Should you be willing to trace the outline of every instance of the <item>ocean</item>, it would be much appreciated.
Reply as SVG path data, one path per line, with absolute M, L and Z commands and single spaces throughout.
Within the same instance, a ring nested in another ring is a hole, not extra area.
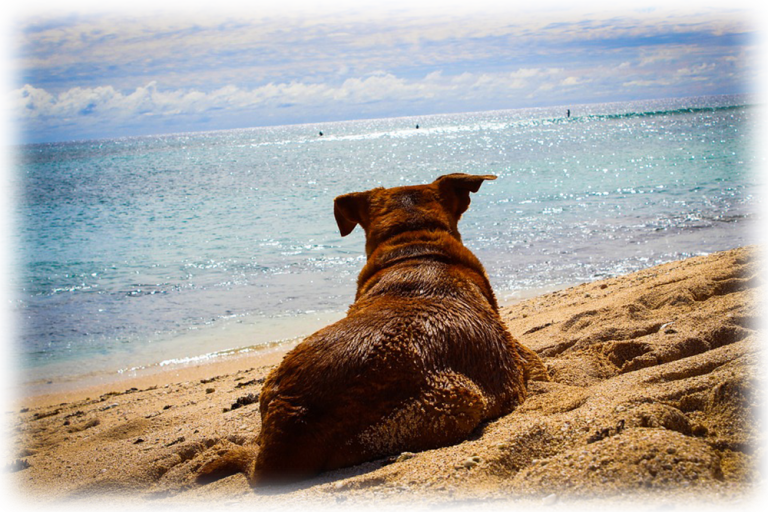
M 11 351 L 24 387 L 43 390 L 89 378 L 108 378 L 217 358 L 295 340 L 343 316 L 354 297 L 357 274 L 364 264 L 364 236 L 359 226 L 349 237 L 341 238 L 332 213 L 336 195 L 373 188 L 428 183 L 444 173 L 497 174 L 498 180 L 484 183 L 459 225 L 465 243 L 481 260 L 502 303 L 675 260 L 753 243 L 757 212 L 757 158 L 753 150 L 756 110 L 744 96 L 720 96 L 326 123 L 18 146 L 14 177 L 16 190 L 12 305 L 17 325 Z

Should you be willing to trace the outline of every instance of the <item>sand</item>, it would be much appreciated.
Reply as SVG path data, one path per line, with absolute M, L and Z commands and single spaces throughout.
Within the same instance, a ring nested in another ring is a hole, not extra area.
M 10 429 L 6 474 L 21 503 L 52 506 L 169 507 L 219 507 L 276 510 L 316 507 L 362 509 L 377 508 L 571 508 L 577 505 L 608 509 L 630 504 L 655 510 L 752 506 L 764 487 L 762 422 L 759 413 L 762 407 L 765 375 L 760 369 L 759 334 L 762 284 L 756 247 L 748 247 L 658 266 L 632 274 L 554 292 L 504 308 L 502 314 L 512 333 L 542 357 L 552 381 L 529 383 L 529 399 L 513 413 L 483 425 L 461 444 L 418 453 L 409 453 L 332 472 L 290 487 L 252 489 L 240 474 L 205 485 L 195 483 L 196 470 L 228 445 L 254 443 L 260 426 L 257 398 L 265 375 L 278 363 L 282 353 L 244 357 L 218 365 L 208 365 L 96 389 L 20 399 L 6 415 Z

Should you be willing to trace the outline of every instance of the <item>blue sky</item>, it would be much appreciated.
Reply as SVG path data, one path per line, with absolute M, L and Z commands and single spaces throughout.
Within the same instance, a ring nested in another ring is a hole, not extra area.
M 5 97 L 18 142 L 55 141 L 356 119 L 659 98 L 751 92 L 759 74 L 755 14 L 746 3 L 724 2 L 713 4 L 662 2 L 561 3 L 540 1 L 524 9 L 511 2 L 463 1 L 417 2 L 332 2 L 322 5 L 284 0 L 278 3 L 218 4 L 216 9 L 192 2 L 163 4 L 161 11 L 141 1 L 121 10 L 75 2 L 68 10 L 43 8 L 35 2 L 15 13 L 9 36 L 11 70 Z

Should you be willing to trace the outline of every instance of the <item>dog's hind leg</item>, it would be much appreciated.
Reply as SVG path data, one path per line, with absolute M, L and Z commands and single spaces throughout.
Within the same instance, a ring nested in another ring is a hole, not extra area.
M 431 377 L 431 387 L 422 394 L 422 402 L 428 417 L 427 425 L 433 438 L 441 444 L 447 443 L 452 444 L 464 438 L 476 428 L 479 423 L 483 420 L 489 405 L 487 396 L 474 381 L 462 374 L 451 371 L 443 371 Z
M 426 388 L 417 396 L 405 402 L 397 409 L 377 423 L 369 427 L 356 437 L 356 441 L 364 451 L 379 456 L 395 454 L 404 451 L 420 451 L 453 444 L 461 441 L 475 429 L 483 419 L 488 405 L 488 401 L 478 386 L 465 376 L 451 371 L 445 371 L 430 376 Z
M 203 465 L 197 472 L 196 481 L 199 484 L 204 485 L 237 473 L 242 473 L 248 478 L 249 482 L 253 482 L 255 464 L 259 449 L 254 446 L 236 446 L 218 452 L 218 456 L 214 459 Z

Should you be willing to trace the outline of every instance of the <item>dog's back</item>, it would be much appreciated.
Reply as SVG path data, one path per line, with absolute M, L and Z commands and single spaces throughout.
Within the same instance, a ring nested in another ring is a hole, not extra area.
M 469 203 L 469 192 L 476 191 L 485 177 L 451 175 L 426 186 L 376 190 L 336 198 L 336 215 L 342 235 L 348 234 L 359 223 L 365 228 L 368 262 L 359 276 L 357 298 L 344 319 L 313 334 L 293 350 L 267 378 L 260 399 L 262 422 L 258 453 L 251 477 L 256 481 L 302 477 L 404 451 L 419 451 L 460 442 L 483 421 L 508 413 L 525 399 L 525 383 L 532 371 L 543 377 L 546 373 L 538 358 L 510 336 L 498 314 L 496 301 L 481 263 L 462 243 L 455 225 Z

